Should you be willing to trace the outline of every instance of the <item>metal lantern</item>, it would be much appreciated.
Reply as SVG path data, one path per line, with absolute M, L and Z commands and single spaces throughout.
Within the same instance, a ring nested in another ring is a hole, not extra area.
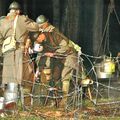
M 100 63 L 95 64 L 95 69 L 97 77 L 102 79 L 105 78 L 111 78 L 113 74 L 115 71 L 115 64 L 110 58 L 106 58 L 108 59 L 105 59 Z
M 115 72 L 115 63 L 110 59 L 105 59 L 102 64 L 103 64 L 104 69 L 103 67 L 103 69 L 105 73 L 111 73 Z

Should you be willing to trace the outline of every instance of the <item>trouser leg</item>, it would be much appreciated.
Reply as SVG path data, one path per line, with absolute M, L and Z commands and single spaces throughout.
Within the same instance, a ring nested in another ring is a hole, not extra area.
M 69 88 L 70 84 L 71 74 L 73 69 L 65 66 L 63 69 L 62 74 L 62 87 L 63 97 L 60 103 L 60 106 L 65 106 L 67 102 L 67 97 L 69 96 L 67 96 L 69 92 Z
M 65 106 L 67 102 L 67 98 L 68 96 L 70 83 L 69 80 L 64 80 L 62 83 L 62 87 L 63 97 L 60 103 L 61 104 L 59 105 L 64 107 Z

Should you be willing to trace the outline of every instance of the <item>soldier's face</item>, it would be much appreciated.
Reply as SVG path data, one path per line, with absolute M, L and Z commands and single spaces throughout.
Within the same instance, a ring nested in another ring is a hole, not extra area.
M 18 16 L 20 14 L 20 10 L 12 9 L 9 11 L 12 13 L 16 13 Z
M 39 27 L 42 29 L 46 29 L 44 28 L 48 27 L 48 22 L 46 22 L 42 24 L 39 24 Z
M 37 39 L 37 42 L 40 43 L 41 43 L 46 40 L 46 37 L 44 33 L 43 33 L 39 35 Z

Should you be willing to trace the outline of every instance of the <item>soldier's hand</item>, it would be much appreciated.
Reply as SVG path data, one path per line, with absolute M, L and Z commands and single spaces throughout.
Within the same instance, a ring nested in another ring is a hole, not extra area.
M 81 48 L 81 46 L 78 52 L 80 56 L 82 53 Z
M 44 56 L 53 57 L 54 55 L 54 53 L 48 52 L 44 54 L 46 55 Z
M 43 32 L 53 32 L 53 31 L 55 27 L 51 25 L 50 25 L 44 29 Z
M 26 55 L 30 52 L 28 52 L 28 48 L 26 47 L 25 46 L 24 51 L 25 55 Z
M 117 56 L 120 57 L 120 52 L 118 52 Z

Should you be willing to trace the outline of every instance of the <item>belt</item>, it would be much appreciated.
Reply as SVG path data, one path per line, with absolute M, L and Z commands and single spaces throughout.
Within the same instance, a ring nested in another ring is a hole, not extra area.
M 19 49 L 19 48 L 24 49 L 25 47 L 24 43 L 22 42 L 16 42 L 16 48 Z

